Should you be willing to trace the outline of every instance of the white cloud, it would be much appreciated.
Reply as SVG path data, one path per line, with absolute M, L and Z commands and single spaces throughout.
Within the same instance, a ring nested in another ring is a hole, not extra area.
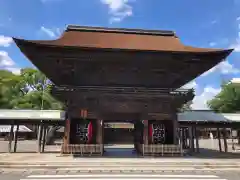
M 5 69 L 12 72 L 13 73 L 19 75 L 21 73 L 21 69 L 16 67 L 6 67 Z
M 217 20 L 213 20 L 212 19 L 211 24 L 216 24 L 218 21 Z
M 212 99 L 219 93 L 220 93 L 221 89 L 219 88 L 214 88 L 210 86 L 206 86 L 208 87 L 205 87 L 203 91 L 200 95 L 196 95 L 193 100 L 192 103 L 191 107 L 196 110 L 204 110 L 209 109 L 207 105 L 207 101 L 211 100 Z
M 234 78 L 229 82 L 234 83 L 240 83 L 240 78 Z
M 202 74 L 202 76 L 205 76 L 210 74 L 211 73 L 218 71 L 222 74 L 236 74 L 240 73 L 240 70 L 236 68 L 231 64 L 227 61 L 224 61 L 218 64 L 218 65 L 214 67 Z
M 238 37 L 234 43 L 230 45 L 230 47 L 228 48 L 234 49 L 235 52 L 240 52 L 240 37 Z
M 229 47 L 229 48 L 234 49 L 235 52 L 240 52 L 240 24 L 238 24 L 238 33 L 236 39 Z M 239 18 L 238 16 L 237 21 L 240 21 L 240 17 Z
M 13 41 L 14 40 L 10 37 L 8 37 L 1 35 L 0 36 L 0 46 L 7 47 L 11 46 L 10 45 Z
M 11 59 L 6 51 L 0 51 L 0 67 L 7 67 L 15 65 L 14 61 Z
M 132 16 L 133 13 L 132 6 L 129 4 L 131 0 L 100 0 L 103 4 L 107 5 L 109 9 L 109 14 L 111 15 L 110 22 L 111 23 L 115 22 L 119 22 L 123 20 L 123 19 L 127 17 Z
M 6 51 L 0 51 L 0 69 L 5 69 L 13 72 L 14 73 L 19 74 L 20 72 L 20 68 L 18 68 L 13 60 L 11 59 Z
M 60 35 L 61 34 L 61 30 L 58 28 L 47 28 L 43 26 L 42 25 L 40 30 L 50 37 L 53 38 L 54 38 Z
M 216 46 L 217 43 L 215 42 L 211 42 L 210 41 L 209 46 L 213 47 Z

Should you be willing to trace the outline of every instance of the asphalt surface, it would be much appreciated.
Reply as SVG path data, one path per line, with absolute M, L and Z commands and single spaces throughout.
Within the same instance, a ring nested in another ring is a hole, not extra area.
M 168 170 L 164 170 L 158 165 L 158 170 L 154 171 L 149 170 L 143 171 L 139 171 L 135 170 L 127 172 L 128 171 L 115 171 L 108 173 L 109 177 L 102 177 L 98 175 L 107 172 L 101 171 L 93 171 L 89 172 L 87 169 L 85 173 L 77 167 L 75 169 L 69 170 L 63 168 L 61 169 L 47 169 L 37 170 L 33 168 L 29 167 L 29 168 L 15 170 L 10 168 L 6 170 L 0 168 L 0 180 L 47 180 L 56 179 L 65 180 L 88 179 L 88 180 L 95 179 L 110 179 L 114 180 L 121 179 L 142 179 L 177 180 L 236 180 L 240 180 L 240 169 L 234 170 L 235 171 L 227 170 L 222 171 L 214 170 L 188 170 L 188 171 L 172 169 Z M 37 147 L 36 145 L 36 141 L 19 141 L 18 152 L 36 151 Z M 0 142 L 0 152 L 7 152 L 7 142 Z M 209 147 L 214 146 L 208 141 L 201 140 L 201 147 Z M 50 151 L 54 151 L 59 150 L 59 146 L 49 146 L 45 148 Z M 206 152 L 207 156 L 210 157 L 214 154 L 219 154 L 215 151 L 210 152 Z M 128 154 L 133 157 L 131 151 L 125 151 L 124 156 L 125 158 Z M 140 177 L 126 176 L 129 174 L 140 174 Z M 108 151 L 107 156 L 111 156 L 111 153 L 115 154 L 114 149 L 112 152 Z M 84 173 L 93 176 L 87 178 L 83 176 Z M 18 159 L 19 163 L 20 162 L 24 161 L 23 157 Z M 160 176 L 151 177 L 151 175 L 158 175 Z M 235 158 L 235 157 L 231 159 L 235 162 Z M 115 174 L 115 176 L 110 176 L 111 174 Z M 121 157 L 119 153 L 117 153 L 119 158 L 119 156 Z M 216 147 L 211 149 L 217 149 Z M 137 168 L 136 166 L 132 168 Z M 229 148 L 231 147 L 229 144 Z
M 177 172 L 173 172 L 169 171 L 163 172 L 148 173 L 140 172 L 125 173 L 119 172 L 109 174 L 97 173 L 79 173 L 78 171 L 72 172 L 74 171 L 58 171 L 50 170 L 52 171 L 33 172 L 35 171 L 15 172 L 5 172 L 0 175 L 0 180 L 50 180 L 54 179 L 63 180 L 77 180 L 86 179 L 90 180 L 95 179 L 109 179 L 113 180 L 128 179 L 137 179 L 139 180 L 143 179 L 147 180 L 150 179 L 152 180 L 156 179 L 161 180 L 240 180 L 240 171 L 235 171 L 223 172 L 219 171 L 199 172 L 188 172 L 190 171 L 184 172 L 185 171 Z
M 17 152 L 37 152 L 38 149 L 37 142 L 36 140 L 19 140 L 17 146 Z M 200 148 L 203 149 L 212 151 L 211 156 L 213 152 L 214 153 L 216 154 L 217 151 L 219 151 L 218 144 L 218 140 L 216 139 L 212 140 L 214 141 L 207 139 L 200 139 L 199 144 Z M 56 140 L 56 145 L 49 145 L 45 146 L 45 152 L 60 152 L 62 140 Z M 8 141 L 4 141 L 0 140 L 0 153 L 8 152 Z M 232 152 L 232 142 L 229 138 L 228 143 L 228 152 Z M 235 145 L 236 150 L 238 150 L 240 150 L 240 148 L 240 146 Z M 124 145 L 118 145 L 116 146 L 123 147 L 124 147 Z M 133 146 L 133 144 L 129 145 L 132 146 Z M 206 153 L 206 151 L 203 152 Z M 239 151 L 239 155 L 240 153 L 240 151 Z M 12 146 L 13 148 L 13 143 Z M 127 146 L 129 146 L 128 144 Z M 105 147 L 107 147 L 106 145 Z

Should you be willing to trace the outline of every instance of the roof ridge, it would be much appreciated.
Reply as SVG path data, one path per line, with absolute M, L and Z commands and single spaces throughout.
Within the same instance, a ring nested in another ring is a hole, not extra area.
M 88 26 L 71 25 L 67 25 L 66 31 L 81 31 L 98 32 L 115 33 L 133 34 L 146 35 L 166 36 L 172 36 L 177 37 L 174 31 L 166 30 L 153 30 L 137 29 L 119 28 L 100 27 Z

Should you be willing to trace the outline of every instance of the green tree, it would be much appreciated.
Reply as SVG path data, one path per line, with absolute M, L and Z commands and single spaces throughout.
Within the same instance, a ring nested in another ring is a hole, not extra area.
M 180 112 L 188 111 L 192 110 L 191 105 L 192 105 L 192 101 L 190 101 L 184 104 L 183 105 L 180 110 Z
M 225 113 L 233 113 L 240 112 L 240 83 L 225 83 L 222 85 L 222 89 L 220 93 L 216 95 L 213 99 L 208 102 L 208 104 L 209 108 L 216 112 Z M 238 144 L 240 144 L 240 139 L 239 135 L 240 133 L 238 130 Z
M 23 85 L 21 83 L 22 80 L 20 76 L 13 74 L 13 73 L 6 70 L 0 70 L 0 108 L 3 109 L 11 109 L 14 107 L 14 103 L 13 100 L 17 98 L 22 95 L 23 95 L 22 89 Z
M 240 112 L 240 84 L 238 83 L 225 83 L 222 85 L 222 89 L 220 93 L 215 96 L 212 100 L 208 101 L 208 105 L 210 109 L 214 110 L 215 112 L 230 113 Z
M 21 70 L 20 78 L 20 82 L 18 82 L 18 86 L 14 87 L 18 92 L 20 87 L 22 93 L 16 98 L 12 101 L 13 103 L 13 108 L 16 109 L 39 109 L 46 110 L 57 109 L 61 109 L 63 108 L 62 104 L 50 95 L 50 89 L 49 87 L 51 84 L 44 74 L 39 71 L 35 69 L 30 68 L 26 68 Z
M 50 92 L 51 88 L 51 84 L 44 74 L 39 71 L 35 69 L 29 68 L 25 68 L 21 70 L 20 75 L 16 75 L 8 71 L 4 70 L 0 70 L 0 109 L 36 109 L 49 110 L 54 109 L 59 110 L 63 108 L 63 105 L 53 97 L 51 96 Z M 60 127 L 49 127 L 49 132 L 47 136 L 47 142 L 49 143 L 52 141 L 55 131 Z M 30 128 L 36 132 L 37 128 L 32 125 Z

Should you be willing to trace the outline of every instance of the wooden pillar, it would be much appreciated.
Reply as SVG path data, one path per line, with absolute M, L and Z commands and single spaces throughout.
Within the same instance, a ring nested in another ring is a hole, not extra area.
M 173 121 L 173 144 L 176 144 L 174 145 L 178 144 L 178 138 L 179 140 L 178 134 L 178 130 L 179 124 L 177 119 L 177 115 L 175 115 Z
M 103 145 L 103 141 L 102 132 L 103 131 L 102 126 L 102 120 L 96 120 L 96 144 L 99 144 L 101 147 Z M 102 155 L 103 153 L 103 148 L 101 153 Z
M 195 134 L 196 136 L 195 131 L 196 129 L 194 125 L 191 130 L 192 130 L 192 139 L 193 147 L 193 151 L 194 153 L 196 149 L 195 148 L 195 136 L 196 138 Z
M 231 127 L 231 132 L 230 132 L 232 144 L 232 150 L 234 151 L 235 150 L 234 139 L 233 133 L 233 129 Z
M 199 153 L 199 130 L 196 126 L 195 128 L 195 132 L 196 142 L 196 152 Z
M 145 145 L 148 145 L 148 120 L 144 120 L 144 128 L 143 137 L 143 141 Z
M 187 134 L 185 134 L 189 137 L 187 137 L 187 141 L 188 149 L 192 148 L 191 147 L 191 138 L 190 140 L 191 134 L 191 127 L 188 127 L 187 130 Z
M 228 148 L 227 139 L 227 133 L 226 128 L 223 128 L 223 132 L 224 144 L 224 148 L 225 152 L 228 152 Z
M 192 125 L 190 128 L 189 126 L 189 136 L 190 144 L 191 152 L 194 152 L 194 129 Z
M 45 150 L 46 136 L 47 130 L 47 126 L 45 125 L 43 125 L 43 129 L 42 142 L 41 152 L 43 153 Z
M 219 128 L 217 128 L 217 134 L 219 146 L 219 151 L 222 152 L 221 141 L 221 136 Z
M 185 143 L 184 148 L 187 148 L 188 146 L 188 134 L 187 136 L 188 129 L 186 128 L 184 128 L 184 145 Z
M 105 144 L 104 139 L 104 129 L 105 125 L 104 124 L 104 120 L 101 120 L 102 134 L 102 155 L 103 155 L 105 151 L 104 146 L 104 142 Z
M 69 117 L 66 119 L 65 118 L 65 123 L 64 134 L 64 138 L 63 143 L 65 147 L 67 145 L 70 144 L 70 125 L 71 121 Z
M 101 120 L 96 120 L 96 144 L 102 144 L 102 133 Z
M 179 128 L 179 136 L 180 134 L 179 138 L 180 136 L 179 141 L 180 139 L 179 144 L 181 149 L 181 153 L 182 155 L 183 145 L 183 137 L 184 131 L 183 133 L 184 129 L 185 128 Z
M 186 146 L 186 141 L 185 128 L 183 126 L 182 131 L 182 145 L 184 149 Z
M 38 129 L 38 152 L 41 152 L 41 146 L 42 142 L 41 144 L 42 139 L 43 127 L 42 122 L 41 122 Z
M 10 131 L 9 134 L 9 138 L 8 136 L 9 140 L 8 138 L 9 142 L 8 147 L 8 152 L 11 153 L 11 151 L 12 147 L 11 149 L 12 145 L 13 136 L 14 134 L 13 135 L 14 125 L 14 120 L 11 125 Z
M 18 123 L 15 131 L 14 134 L 14 152 L 16 152 L 17 148 L 18 132 L 19 130 L 19 125 Z
M 137 153 L 137 129 L 138 131 L 137 127 L 138 129 L 137 122 L 138 121 L 134 121 L 134 129 L 133 133 L 134 139 L 134 148 Z

